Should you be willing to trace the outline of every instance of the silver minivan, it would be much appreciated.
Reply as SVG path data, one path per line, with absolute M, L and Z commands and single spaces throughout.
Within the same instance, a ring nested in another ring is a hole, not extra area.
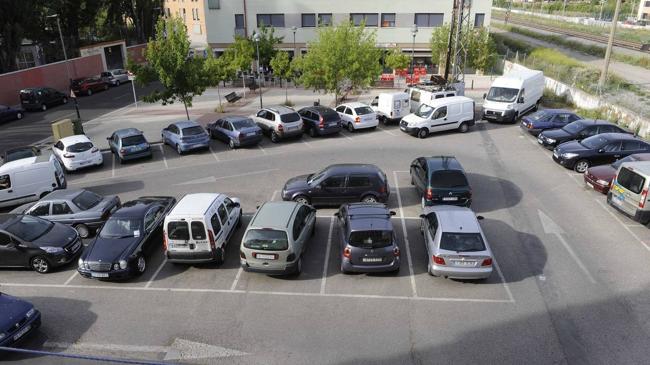
M 275 275 L 298 274 L 302 271 L 302 256 L 305 251 L 309 238 L 314 234 L 316 215 L 316 211 L 312 206 L 290 201 L 286 202 L 267 202 L 260 206 L 248 225 L 240 246 L 240 259 L 241 267 L 246 271 L 263 273 Z
M 647 200 L 650 182 L 650 161 L 639 161 L 635 162 L 629 162 L 621 164 L 613 180 L 607 196 L 608 203 L 615 208 L 631 218 L 645 225 L 650 223 L 650 205 Z

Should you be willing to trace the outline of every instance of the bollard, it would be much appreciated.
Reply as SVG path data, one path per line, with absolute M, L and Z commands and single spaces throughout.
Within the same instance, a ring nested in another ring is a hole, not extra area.
M 474 81 L 472 78 L 471 83 L 471 88 L 473 91 L 474 87 Z

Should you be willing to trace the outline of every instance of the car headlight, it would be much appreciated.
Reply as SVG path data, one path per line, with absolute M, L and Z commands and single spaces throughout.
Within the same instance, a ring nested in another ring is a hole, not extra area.
M 545 137 L 546 141 L 549 143 L 555 143 L 556 141 L 556 140 L 551 138 Z
M 506 110 L 510 110 L 514 109 L 514 105 L 513 104 L 509 104 L 507 105 L 506 106 Z
M 609 182 L 605 180 L 599 179 L 597 181 L 598 184 L 603 185 L 609 185 Z
M 127 261 L 125 260 L 120 260 L 119 263 L 119 267 L 122 269 L 126 269 L 127 267 Z
M 56 254 L 61 253 L 64 251 L 63 248 L 59 247 L 51 247 L 47 246 L 45 247 L 41 247 L 41 249 L 48 253 L 52 254 Z
M 578 155 L 577 153 L 563 153 L 561 156 L 566 159 L 571 159 L 579 156 Z
M 80 268 L 84 268 L 84 263 L 83 259 L 80 258 L 78 261 L 78 267 Z
M 26 317 L 30 318 L 31 317 L 35 314 L 36 311 L 35 308 L 32 307 L 26 314 Z

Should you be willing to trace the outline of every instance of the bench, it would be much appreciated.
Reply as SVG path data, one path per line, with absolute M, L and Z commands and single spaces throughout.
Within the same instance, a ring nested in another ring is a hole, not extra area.
M 233 103 L 241 99 L 241 95 L 240 97 L 236 92 L 232 92 L 224 96 L 229 103 Z

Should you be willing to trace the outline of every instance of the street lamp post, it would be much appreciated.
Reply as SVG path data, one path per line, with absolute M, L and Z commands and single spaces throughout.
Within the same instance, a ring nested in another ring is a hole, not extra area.
M 291 29 L 293 33 L 293 44 L 294 58 L 296 55 L 296 34 L 297 28 L 296 26 L 292 26 Z
M 412 48 L 411 67 L 411 81 L 413 84 L 414 68 L 414 53 L 415 41 L 416 35 L 418 31 L 418 27 L 415 23 L 411 28 L 412 38 Z
M 60 39 L 62 47 L 66 69 L 66 72 L 69 83 L 71 86 L 72 80 L 70 72 L 68 59 L 61 28 L 60 23 L 60 18 L 58 14 L 48 15 L 47 18 L 56 18 L 57 26 Z M 80 114 L 76 97 L 73 97 L 74 105 L 76 110 L 77 118 L 81 120 Z
M 261 73 L 259 49 L 259 44 L 260 38 L 259 33 L 254 33 L 253 37 L 253 41 L 254 41 L 256 45 L 257 57 L 257 62 L 259 90 L 260 105 L 260 109 L 264 108 L 263 107 L 262 94 L 261 76 Z

